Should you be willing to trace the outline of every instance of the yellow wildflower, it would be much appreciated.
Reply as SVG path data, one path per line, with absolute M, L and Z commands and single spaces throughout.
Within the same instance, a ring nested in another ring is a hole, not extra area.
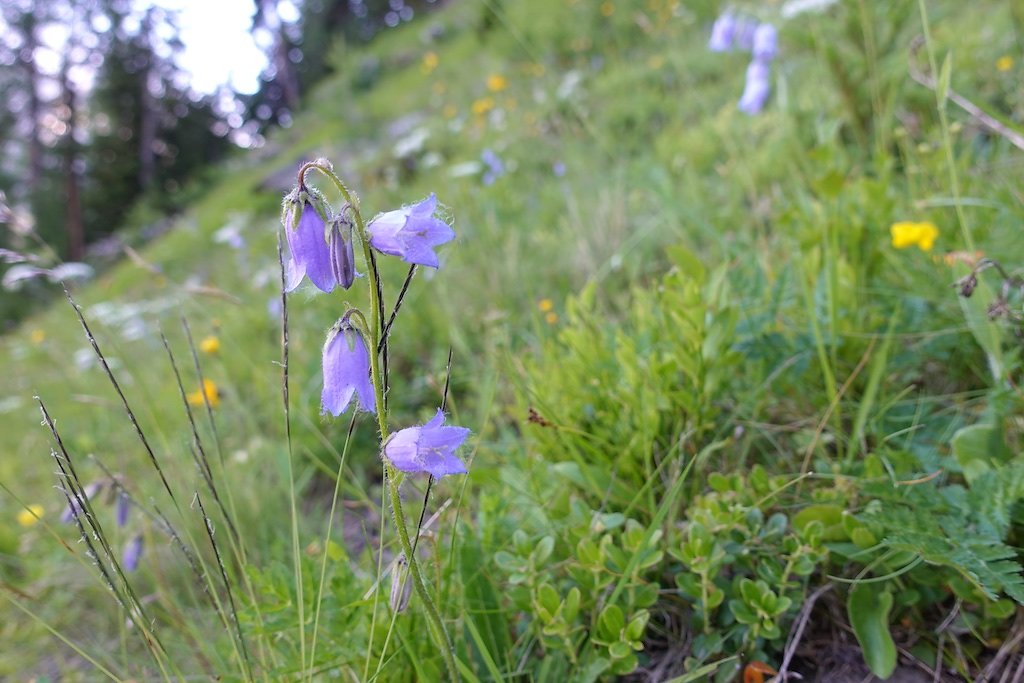
M 494 92 L 500 92 L 506 89 L 508 85 L 507 79 L 503 76 L 499 74 L 490 74 L 486 80 L 486 86 L 489 91 Z
M 606 17 L 611 17 L 615 10 L 614 3 L 607 1 L 601 4 L 600 10 L 602 15 Z
M 1004 55 L 997 59 L 995 65 L 997 70 L 1001 72 L 1007 72 L 1012 68 L 1014 64 L 1014 59 L 1008 55 Z
M 916 246 L 923 251 L 931 251 L 939 234 L 937 227 L 929 221 L 921 222 L 910 222 L 904 221 L 894 223 L 890 228 L 892 243 L 893 248 L 901 249 Z
M 438 66 L 439 60 L 438 56 L 434 51 L 429 51 L 424 56 L 422 62 L 423 72 L 429 74 Z
M 473 102 L 471 109 L 474 114 L 479 115 L 483 115 L 492 110 L 495 106 L 495 101 L 490 97 L 484 97 Z
M 190 405 L 199 406 L 203 406 L 207 400 L 211 407 L 218 407 L 220 400 L 220 395 L 216 384 L 211 379 L 203 379 L 203 389 L 187 394 L 187 400 Z
M 538 307 L 541 312 L 549 312 L 553 310 L 554 305 L 552 300 L 548 298 L 542 298 L 538 303 Z
M 38 504 L 33 504 L 21 509 L 18 513 L 16 517 L 18 524 L 23 527 L 30 527 L 37 523 L 44 513 L 43 507 Z
M 218 352 L 220 348 L 220 342 L 218 337 L 211 335 L 201 340 L 199 347 L 202 352 L 208 354 L 213 354 Z
M 558 315 L 553 312 L 549 312 L 545 315 L 545 319 L 547 323 L 552 325 L 558 322 Z
M 46 336 L 45 331 L 41 329 L 37 328 L 31 331 L 30 336 L 31 342 L 35 345 L 39 345 L 45 340 Z

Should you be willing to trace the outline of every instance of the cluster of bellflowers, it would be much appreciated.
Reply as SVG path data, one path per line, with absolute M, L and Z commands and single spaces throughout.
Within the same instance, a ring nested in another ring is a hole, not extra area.
M 756 115 L 762 110 L 770 93 L 770 67 L 778 51 L 777 29 L 771 23 L 761 23 L 745 17 L 737 17 L 728 11 L 719 16 L 714 23 L 708 48 L 716 52 L 726 52 L 734 49 L 751 52 L 752 60 L 747 68 L 744 90 L 737 105 L 738 109 L 749 115 Z
M 446 221 L 438 216 L 439 204 L 435 194 L 399 209 L 383 212 L 365 222 L 357 198 L 337 176 L 328 160 L 320 159 L 301 166 L 296 187 L 283 198 L 282 219 L 287 247 L 283 276 L 286 293 L 292 291 L 305 279 L 323 292 L 366 288 L 367 308 L 348 307 L 329 329 L 322 351 L 323 386 L 321 396 L 321 412 L 337 417 L 350 410 L 367 412 L 376 418 L 386 481 L 393 515 L 402 550 L 401 560 L 407 566 L 413 588 L 424 604 L 428 625 L 453 681 L 459 679 L 450 641 L 418 565 L 402 508 L 399 486 L 405 475 L 423 473 L 435 479 L 468 471 L 456 453 L 471 431 L 462 427 L 446 425 L 442 407 L 426 422 L 392 432 L 388 419 L 386 353 L 388 341 L 396 336 L 392 328 L 407 286 L 419 267 L 439 269 L 440 263 L 436 248 L 454 239 L 455 233 Z M 399 259 L 411 265 L 406 280 L 390 314 L 385 316 L 384 289 L 376 263 L 381 257 Z M 333 185 L 342 201 L 335 206 L 317 189 L 307 183 L 307 174 L 318 173 Z
M 113 506 L 115 521 L 118 527 L 124 529 L 129 527 L 133 503 L 117 478 L 105 478 L 90 482 L 82 488 L 82 497 L 92 504 L 98 502 Z M 121 558 L 123 568 L 127 571 L 134 571 L 138 568 L 143 552 L 143 534 L 134 532 L 122 549 Z M 60 515 L 60 521 L 66 524 L 71 523 L 77 517 L 86 513 L 71 497 L 69 502 Z

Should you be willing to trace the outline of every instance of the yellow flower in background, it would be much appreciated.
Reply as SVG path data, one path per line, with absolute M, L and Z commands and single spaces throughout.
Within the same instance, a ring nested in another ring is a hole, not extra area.
M 39 345 L 45 340 L 46 336 L 45 331 L 41 329 L 37 328 L 32 330 L 30 334 L 30 338 L 31 342 L 35 345 Z
M 614 3 L 607 1 L 601 4 L 600 10 L 602 15 L 606 17 L 611 17 L 615 10 Z
M 494 92 L 500 92 L 506 89 L 508 84 L 507 79 L 503 76 L 499 74 L 490 74 L 486 80 L 486 86 L 489 91 Z
M 1008 55 L 1005 55 L 999 58 L 998 58 L 995 64 L 997 70 L 1001 72 L 1006 72 L 1010 70 L 1014 65 L 1014 61 L 1012 57 Z
M 216 384 L 211 379 L 203 379 L 203 389 L 187 394 L 187 400 L 190 405 L 199 406 L 203 406 L 207 400 L 211 407 L 218 407 L 220 400 L 219 392 Z
M 20 510 L 16 517 L 17 521 L 20 526 L 28 528 L 37 523 L 44 513 L 43 507 L 38 504 L 32 504 Z
M 422 61 L 423 71 L 428 74 L 438 67 L 439 60 L 438 56 L 434 51 L 429 51 L 424 56 Z
M 220 342 L 218 337 L 211 335 L 201 340 L 199 347 L 202 352 L 208 354 L 213 354 L 218 352 L 220 348 Z
M 542 298 L 538 303 L 538 307 L 540 311 L 545 313 L 549 312 L 553 310 L 554 305 L 552 300 L 548 298 Z
M 937 227 L 929 221 L 924 222 L 896 222 L 890 228 L 892 243 L 893 248 L 901 249 L 916 246 L 923 251 L 931 251 L 939 234 Z
M 474 114 L 479 115 L 483 115 L 492 110 L 495 106 L 495 101 L 490 97 L 484 97 L 473 102 L 471 109 Z
M 558 315 L 553 312 L 548 312 L 545 316 L 545 320 L 548 324 L 553 325 L 558 322 Z

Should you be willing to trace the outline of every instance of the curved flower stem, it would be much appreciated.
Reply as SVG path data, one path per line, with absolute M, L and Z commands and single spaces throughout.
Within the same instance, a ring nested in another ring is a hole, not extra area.
M 381 370 L 380 351 L 383 323 L 379 279 L 366 228 L 357 200 L 326 162 L 315 161 L 305 164 L 299 171 L 300 186 L 307 171 L 315 168 L 332 181 L 344 200 L 352 209 L 356 230 L 363 248 L 367 269 L 368 286 L 370 293 L 371 323 L 369 327 L 369 343 L 372 381 L 374 389 L 381 445 L 385 442 L 389 435 L 387 411 L 384 399 L 384 388 L 385 380 Z M 458 682 L 460 678 L 454 657 L 452 644 L 445 629 L 441 615 L 425 583 L 411 543 L 399 492 L 402 476 L 393 466 L 385 461 L 385 475 L 394 521 L 402 550 L 407 560 L 413 586 L 425 608 L 429 630 L 440 651 L 451 681 Z

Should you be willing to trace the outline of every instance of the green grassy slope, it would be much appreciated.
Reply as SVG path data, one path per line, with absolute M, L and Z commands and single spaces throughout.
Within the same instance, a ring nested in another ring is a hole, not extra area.
M 781 25 L 781 54 L 773 69 L 773 97 L 763 114 L 750 118 L 735 110 L 748 57 L 708 52 L 705 42 L 717 3 L 523 0 L 503 3 L 503 13 L 485 31 L 483 3 L 453 3 L 413 24 L 384 34 L 365 51 L 336 49 L 337 73 L 314 92 L 291 128 L 273 133 L 267 146 L 227 163 L 168 234 L 74 293 L 182 500 L 182 516 L 199 481 L 189 453 L 190 432 L 158 330 L 166 332 L 190 392 L 198 387 L 179 319 L 186 317 L 197 340 L 216 335 L 220 351 L 201 355 L 205 373 L 220 389 L 216 415 L 226 478 L 256 566 L 287 553 L 288 511 L 280 389 L 277 256 L 278 206 L 301 160 L 328 157 L 371 215 L 435 193 L 453 214 L 458 240 L 442 249 L 443 271 L 420 275 L 403 309 L 393 352 L 395 422 L 407 424 L 431 412 L 440 395 L 449 343 L 454 351 L 451 411 L 476 434 L 474 468 L 461 498 L 470 519 L 481 501 L 500 495 L 502 467 L 526 456 L 514 390 L 524 358 L 557 334 L 565 319 L 565 299 L 590 284 L 611 318 L 628 306 L 630 288 L 656 282 L 668 268 L 667 246 L 686 245 L 708 265 L 734 264 L 738 302 L 754 315 L 773 306 L 773 291 L 795 298 L 788 276 L 815 258 L 814 243 L 854 244 L 848 275 L 860 313 L 847 332 L 879 332 L 890 303 L 912 292 L 929 317 L 926 330 L 948 330 L 948 345 L 967 347 L 964 386 L 981 385 L 986 368 L 949 294 L 950 270 L 926 255 L 913 259 L 890 248 L 888 226 L 896 220 L 931 218 L 942 230 L 935 254 L 962 249 L 931 93 L 906 77 L 906 47 L 921 28 L 916 11 L 891 24 L 877 7 L 876 61 L 863 61 L 848 38 L 861 29 L 854 2 L 826 15 L 803 14 Z M 47 526 L 21 527 L 15 497 L 0 494 L 0 551 L 9 557 L 3 580 L 20 602 L 109 662 L 120 661 L 119 623 L 102 588 L 48 532 L 66 539 L 80 559 L 74 531 L 56 520 L 63 505 L 54 480 L 50 440 L 32 396 L 44 399 L 86 480 L 100 475 L 89 454 L 123 476 L 146 497 L 159 495 L 159 484 L 114 392 L 92 357 L 70 306 L 60 301 L 0 341 L 5 373 L 0 408 L 0 481 L 22 501 L 43 505 Z M 966 208 L 979 246 L 1014 264 L 1024 255 L 1021 154 L 950 109 L 960 131 L 954 141 L 962 195 L 983 200 Z M 334 469 L 348 423 L 319 417 L 320 351 L 325 330 L 343 310 L 341 300 L 303 290 L 291 297 L 293 428 L 301 483 Z M 930 2 L 939 51 L 954 50 L 953 87 L 987 106 L 1003 105 L 1019 81 L 1024 63 L 1005 73 L 994 68 L 998 56 L 1016 51 L 1007 2 L 984 3 L 990 12 L 966 11 L 957 2 Z M 0 603 L 0 643 L 0 674 L 81 675 L 86 665 L 7 600 Z M 144 579 L 146 592 L 181 591 L 184 605 L 197 601 L 168 545 L 150 535 L 146 561 L 162 568 Z M 379 470 L 376 458 L 355 447 L 341 490 L 346 499 L 370 509 Z M 315 482 L 303 506 L 303 530 L 311 542 L 321 530 L 330 490 Z M 500 155 L 507 172 L 489 187 L 465 164 L 478 163 L 485 148 Z M 823 387 L 810 396 L 778 398 L 779 413 L 802 400 L 828 405 Z M 226 225 L 238 230 L 245 244 L 238 249 L 216 239 Z M 405 268 L 385 264 L 391 282 L 400 281 Z M 218 638 L 199 625 L 191 638 Z M 175 650 L 188 662 L 188 637 Z M 552 318 L 537 304 L 552 300 Z M 130 531 L 112 531 L 123 543 Z

